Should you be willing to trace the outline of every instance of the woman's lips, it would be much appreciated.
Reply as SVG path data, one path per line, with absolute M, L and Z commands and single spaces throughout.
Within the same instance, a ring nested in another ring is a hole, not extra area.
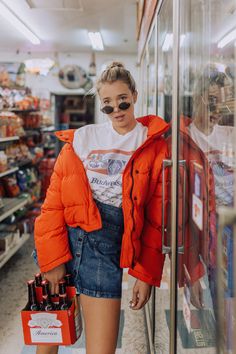
M 122 119 L 126 116 L 124 115 L 118 115 L 120 116 L 115 116 L 114 119 L 117 120 Z

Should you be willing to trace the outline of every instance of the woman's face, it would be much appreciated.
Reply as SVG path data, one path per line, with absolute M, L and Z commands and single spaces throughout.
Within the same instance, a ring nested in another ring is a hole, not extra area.
M 124 134 L 132 130 L 136 124 L 136 121 L 134 115 L 134 104 L 137 99 L 137 93 L 132 93 L 129 88 L 127 84 L 119 80 L 112 83 L 106 83 L 102 84 L 99 93 L 101 104 L 101 108 L 106 106 L 110 106 L 114 109 L 112 113 L 108 114 L 108 116 L 112 123 L 114 129 L 120 134 Z M 129 109 L 123 110 L 118 106 L 123 102 L 130 103 Z
M 210 85 L 208 90 L 204 92 L 204 94 L 198 98 L 196 111 L 197 113 L 197 117 L 195 117 L 198 121 L 198 125 L 199 129 L 203 131 L 205 134 L 209 134 L 213 131 L 214 125 L 218 124 L 219 121 L 221 117 L 220 110 L 221 95 L 220 88 L 218 85 L 214 84 Z

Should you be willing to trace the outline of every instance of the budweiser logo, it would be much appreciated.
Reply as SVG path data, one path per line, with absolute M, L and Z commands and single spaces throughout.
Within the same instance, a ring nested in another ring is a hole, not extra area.
M 61 321 L 57 319 L 57 314 L 43 313 L 38 313 L 36 314 L 31 314 L 31 319 L 28 323 L 28 326 L 31 327 L 49 328 L 54 327 L 60 327 L 62 326 L 62 322 Z

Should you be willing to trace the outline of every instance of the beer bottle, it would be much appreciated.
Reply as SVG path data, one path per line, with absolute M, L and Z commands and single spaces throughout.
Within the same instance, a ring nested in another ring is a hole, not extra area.
M 42 277 L 41 273 L 37 273 L 36 275 L 35 273 L 35 286 L 37 287 L 41 287 L 42 286 L 41 282 L 42 284 Z
M 51 311 L 55 310 L 54 306 L 49 296 L 47 295 L 43 295 L 43 301 L 41 309 L 43 311 Z
M 66 282 L 65 280 L 61 280 L 59 283 L 59 307 L 58 305 L 59 310 L 65 310 L 69 309 L 71 305 L 71 301 L 68 300 L 66 290 Z
M 66 286 L 73 286 L 72 275 L 68 273 L 68 275 L 67 273 L 64 277 L 65 283 L 66 281 Z
M 30 280 L 27 282 L 28 288 L 28 303 L 26 307 L 27 310 L 32 311 L 38 311 L 39 309 L 39 305 L 37 301 L 36 295 L 35 286 L 34 280 Z
M 52 311 L 56 308 L 55 307 L 51 299 L 51 296 L 49 286 L 49 282 L 47 280 L 43 280 L 41 284 L 42 284 L 43 302 L 41 310 L 48 311 Z

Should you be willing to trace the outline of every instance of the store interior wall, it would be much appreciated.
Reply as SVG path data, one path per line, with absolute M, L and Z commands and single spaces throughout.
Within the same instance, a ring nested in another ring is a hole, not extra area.
M 84 89 L 68 89 L 62 86 L 58 78 L 58 70 L 64 66 L 71 64 L 80 66 L 88 72 L 91 59 L 91 52 L 83 53 L 54 53 L 50 52 L 44 53 L 20 53 L 2 52 L 0 55 L 0 62 L 21 62 L 27 59 L 36 58 L 50 58 L 55 60 L 56 64 L 54 68 L 45 76 L 29 74 L 26 75 L 26 86 L 32 89 L 32 94 L 37 96 L 40 98 L 50 98 L 50 93 L 63 94 L 70 94 L 83 93 Z M 105 69 L 106 65 L 113 61 L 121 61 L 132 74 L 138 86 L 138 68 L 136 63 L 137 57 L 136 53 L 132 55 L 122 54 L 111 54 L 96 52 L 95 56 L 96 60 L 97 76 Z M 100 112 L 100 105 L 98 96 L 96 96 L 95 109 L 95 123 L 105 122 L 107 119 L 105 115 Z M 138 100 L 135 109 L 135 114 L 137 115 L 139 104 Z M 93 81 L 95 81 L 97 77 L 92 77 Z

